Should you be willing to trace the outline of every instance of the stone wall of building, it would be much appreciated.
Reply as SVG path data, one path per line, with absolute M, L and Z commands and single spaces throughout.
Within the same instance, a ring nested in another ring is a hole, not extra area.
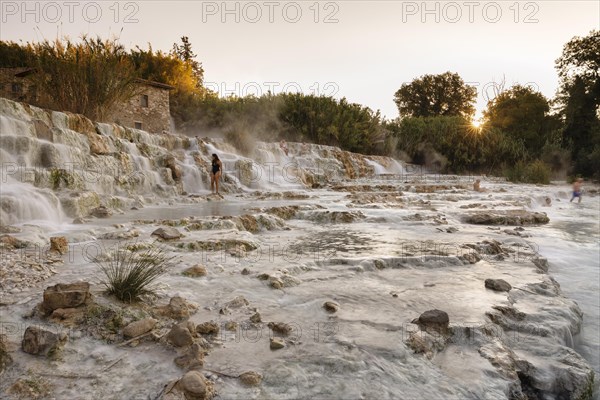
M 125 126 L 144 130 L 153 133 L 159 133 L 170 130 L 170 118 L 169 89 L 155 86 L 151 84 L 140 84 L 140 89 L 137 94 L 124 104 L 116 107 L 109 121 Z
M 28 79 L 15 76 L 17 74 L 32 69 L 30 68 L 25 67 L 21 68 L 0 68 L 0 97 L 8 98 L 15 101 L 35 104 L 37 99 L 36 97 L 35 88 Z

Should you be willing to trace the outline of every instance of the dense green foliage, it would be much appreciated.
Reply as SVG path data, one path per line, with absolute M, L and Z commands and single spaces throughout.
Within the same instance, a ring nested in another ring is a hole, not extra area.
M 578 174 L 600 178 L 600 31 L 594 30 L 585 37 L 575 37 L 565 45 L 561 57 L 556 60 L 556 65 L 561 81 L 561 85 L 557 99 L 561 109 L 560 114 L 564 124 L 563 132 L 564 146 L 570 150 L 573 160 L 574 174 Z
M 389 128 L 398 139 L 398 146 L 410 156 L 413 162 L 426 165 L 445 172 L 483 171 L 489 172 L 500 169 L 503 165 L 512 163 L 525 157 L 526 151 L 523 143 L 512 139 L 497 129 L 481 130 L 472 126 L 469 120 L 462 117 L 442 117 L 418 117 L 402 119 L 398 124 L 388 124 Z
M 438 75 L 425 75 L 401 86 L 394 95 L 394 100 L 399 110 L 400 117 L 458 116 L 469 117 L 473 115 L 475 111 L 474 105 L 477 95 L 477 91 L 475 87 L 467 85 L 457 73 L 446 72 Z
M 550 108 L 548 101 L 542 94 L 524 86 L 516 85 L 511 88 L 502 92 L 490 102 L 484 115 L 486 126 L 497 128 L 515 140 L 522 140 L 530 155 L 536 157 L 540 155 L 542 148 L 549 138 L 552 129 L 558 128 L 558 121 L 548 114 Z

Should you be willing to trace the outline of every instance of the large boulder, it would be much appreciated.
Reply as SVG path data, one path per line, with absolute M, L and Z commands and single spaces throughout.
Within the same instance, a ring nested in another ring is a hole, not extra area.
M 58 334 L 35 326 L 29 326 L 26 330 L 22 342 L 22 348 L 24 352 L 36 355 L 50 355 L 61 348 L 67 340 L 66 334 L 62 333 Z
M 429 310 L 421 314 L 418 319 L 413 320 L 413 324 L 414 323 L 418 324 L 421 329 L 427 331 L 432 330 L 441 333 L 447 333 L 449 325 L 449 317 L 447 313 L 441 310 L 433 309 L 434 310 Z
M 74 308 L 84 305 L 91 297 L 89 290 L 90 284 L 86 282 L 75 282 L 77 283 L 63 284 L 57 284 L 46 289 L 43 295 L 42 309 L 49 313 L 57 309 L 64 308 Z

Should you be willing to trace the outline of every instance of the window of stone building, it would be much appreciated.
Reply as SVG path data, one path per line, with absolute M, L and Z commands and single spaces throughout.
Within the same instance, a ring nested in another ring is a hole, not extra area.
M 149 105 L 149 100 L 148 95 L 142 95 L 141 98 L 141 107 L 148 107 Z
M 12 85 L 11 89 L 13 93 L 21 93 L 23 89 L 21 83 L 12 83 Z
M 136 130 L 137 129 L 141 130 L 142 128 L 142 123 L 140 122 L 134 122 L 134 126 Z

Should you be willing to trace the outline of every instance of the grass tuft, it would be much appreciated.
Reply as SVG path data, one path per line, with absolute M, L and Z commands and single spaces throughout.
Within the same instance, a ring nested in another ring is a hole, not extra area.
M 114 252 L 114 256 L 106 260 L 96 260 L 95 262 L 104 274 L 104 279 L 102 282 L 106 287 L 109 294 L 115 295 L 119 300 L 129 303 L 139 300 L 142 295 L 154 294 L 154 285 L 155 281 L 167 272 L 169 266 L 168 259 L 163 250 L 155 245 L 139 253 L 118 250 Z

